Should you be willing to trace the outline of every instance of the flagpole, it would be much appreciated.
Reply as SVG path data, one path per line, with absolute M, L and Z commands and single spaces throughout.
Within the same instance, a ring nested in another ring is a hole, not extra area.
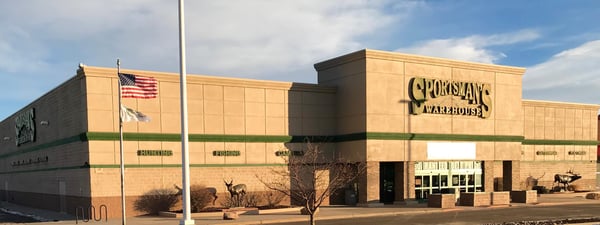
M 184 0 L 179 0 L 179 33 L 180 67 L 180 86 L 181 108 L 181 119 L 182 161 L 182 206 L 183 215 L 179 225 L 192 225 L 196 222 L 191 218 L 190 189 L 190 178 L 189 155 L 188 130 L 187 107 L 187 89 L 186 72 L 185 49 L 185 36 L 184 13 Z
M 119 76 L 120 72 L 120 59 L 117 59 L 117 67 L 118 89 L 118 97 L 119 119 L 119 130 L 120 140 L 120 169 L 121 195 L 122 217 L 122 225 L 126 225 L 126 216 L 125 199 L 124 184 L 125 186 L 124 177 L 124 155 L 123 151 L 124 147 L 123 142 L 123 128 L 122 107 L 121 96 L 122 94 L 120 78 Z

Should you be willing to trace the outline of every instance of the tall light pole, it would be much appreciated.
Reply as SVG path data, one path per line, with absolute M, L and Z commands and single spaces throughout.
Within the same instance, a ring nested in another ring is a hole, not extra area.
M 182 199 L 183 215 L 179 225 L 192 225 L 196 222 L 191 218 L 190 199 L 190 178 L 189 155 L 187 107 L 187 91 L 185 49 L 185 38 L 184 7 L 184 0 L 179 0 L 179 36 L 180 70 L 180 75 L 181 119 L 181 138 L 182 144 L 181 148 L 182 154 Z

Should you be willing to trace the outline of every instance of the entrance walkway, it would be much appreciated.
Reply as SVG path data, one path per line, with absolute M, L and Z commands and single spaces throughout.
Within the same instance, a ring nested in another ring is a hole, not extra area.
M 585 199 L 585 193 L 566 193 L 562 194 L 549 194 L 541 195 L 538 199 L 539 204 L 512 204 L 508 206 L 472 207 L 468 207 L 458 206 L 453 209 L 426 208 L 426 204 L 418 204 L 402 206 L 396 205 L 387 205 L 383 207 L 371 208 L 336 206 L 322 207 L 317 216 L 317 220 L 340 219 L 371 217 L 401 215 L 407 215 L 424 214 L 438 212 L 448 212 L 462 210 L 484 210 L 492 208 L 513 207 L 521 207 L 525 210 L 536 207 L 555 205 L 582 204 L 600 204 L 600 200 L 593 200 Z M 307 216 L 289 212 L 287 213 L 264 215 L 241 215 L 238 220 L 230 221 L 222 220 L 222 217 L 217 215 L 213 216 L 194 218 L 197 225 L 220 224 L 263 224 L 307 221 Z M 35 216 L 39 219 L 43 219 L 47 222 L 29 223 L 19 223 L 22 224 L 49 225 L 57 225 L 76 224 L 75 218 L 69 215 L 53 212 L 29 208 L 4 202 L 1 202 L 1 208 L 15 213 L 19 213 L 24 215 Z M 144 225 L 154 225 L 179 224 L 180 219 L 160 217 L 142 216 L 127 219 L 127 224 Z M 121 224 L 121 219 L 112 219 L 107 222 L 97 222 L 91 221 L 87 223 L 83 223 L 79 220 L 79 224 L 89 224 L 116 225 Z

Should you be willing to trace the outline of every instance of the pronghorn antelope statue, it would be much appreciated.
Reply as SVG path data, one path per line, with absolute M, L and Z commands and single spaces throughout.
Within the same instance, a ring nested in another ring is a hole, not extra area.
M 559 188 L 561 183 L 563 186 L 561 189 L 561 190 L 568 191 L 569 184 L 581 178 L 581 177 L 578 173 L 574 173 L 571 168 L 564 174 L 555 174 L 554 179 L 554 183 L 558 183 Z
M 236 202 L 236 206 L 240 207 L 242 205 L 242 201 L 244 196 L 246 193 L 246 189 L 247 189 L 245 184 L 241 184 L 233 185 L 233 180 L 231 180 L 228 184 L 228 182 L 224 180 L 226 186 L 228 191 L 230 192 L 232 200 L 233 200 Z M 236 196 L 235 200 L 234 197 L 234 196 Z

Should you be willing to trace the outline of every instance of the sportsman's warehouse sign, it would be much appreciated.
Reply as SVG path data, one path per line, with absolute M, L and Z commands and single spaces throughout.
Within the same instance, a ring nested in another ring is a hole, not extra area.
M 409 85 L 409 92 L 412 98 L 411 107 L 411 113 L 416 115 L 424 113 L 433 114 L 459 115 L 470 116 L 475 116 L 483 118 L 490 117 L 492 106 L 491 85 L 487 83 L 470 82 L 447 80 L 424 78 L 417 77 L 412 79 Z M 442 98 L 450 98 L 454 97 L 460 97 L 460 101 L 441 101 Z

